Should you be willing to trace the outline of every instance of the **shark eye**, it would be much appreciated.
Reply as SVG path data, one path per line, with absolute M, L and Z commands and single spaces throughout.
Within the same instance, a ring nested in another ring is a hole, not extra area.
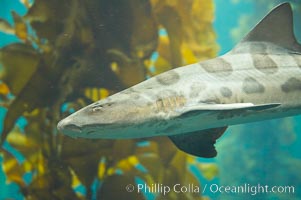
M 104 104 L 96 104 L 92 106 L 92 110 L 93 112 L 97 112 L 103 109 L 104 108 L 109 107 L 114 104 L 112 103 L 108 103 Z
M 95 112 L 100 111 L 103 107 L 104 106 L 98 103 L 95 103 L 92 107 L 92 111 Z
M 94 112 L 100 111 L 103 107 L 101 106 L 96 106 L 98 107 L 93 107 L 92 110 Z

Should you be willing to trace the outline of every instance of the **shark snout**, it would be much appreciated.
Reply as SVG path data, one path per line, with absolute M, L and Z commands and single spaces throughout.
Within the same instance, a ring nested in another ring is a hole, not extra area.
M 58 123 L 57 128 L 60 131 L 65 134 L 71 133 L 74 134 L 82 132 L 82 131 L 81 127 L 78 126 L 72 123 L 72 120 L 68 119 L 70 118 L 66 118 L 62 120 Z

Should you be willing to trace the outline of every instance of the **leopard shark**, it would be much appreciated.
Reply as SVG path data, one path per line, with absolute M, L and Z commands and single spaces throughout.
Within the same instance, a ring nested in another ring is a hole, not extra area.
M 57 128 L 62 133 L 75 138 L 79 137 L 97 139 L 122 139 L 141 138 L 159 136 L 168 136 L 179 149 L 195 156 L 209 158 L 217 156 L 217 152 L 214 146 L 217 139 L 224 133 L 228 126 L 233 125 L 272 119 L 296 115 L 301 113 L 301 45 L 297 42 L 293 29 L 292 9 L 289 3 L 284 3 L 276 7 L 269 13 L 229 52 L 216 58 L 173 69 L 151 78 L 120 92 L 85 107 L 67 117 L 59 122 Z

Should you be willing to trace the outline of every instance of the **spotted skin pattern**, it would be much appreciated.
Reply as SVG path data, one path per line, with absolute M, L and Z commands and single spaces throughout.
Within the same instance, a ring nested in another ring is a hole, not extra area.
M 166 72 L 162 74 L 157 76 L 156 78 L 158 82 L 162 85 L 172 85 L 176 83 L 180 80 L 180 78 L 179 74 L 174 71 L 169 71 L 167 72 Z
M 262 54 L 256 54 L 252 55 L 254 67 L 258 70 L 267 75 L 276 73 L 278 71 L 278 67 L 276 63 L 268 56 L 270 55 Z
M 230 63 L 229 63 L 225 60 L 222 58 L 217 58 L 215 59 L 210 60 L 200 63 L 200 64 L 205 70 L 207 72 L 210 74 L 218 76 L 230 76 L 233 71 L 233 69 Z
M 220 91 L 223 97 L 230 98 L 232 95 L 232 91 L 227 87 L 221 87 Z
M 284 83 L 281 87 L 284 92 L 287 93 L 297 91 L 301 91 L 301 80 L 294 77 L 291 78 Z
M 190 98 L 194 98 L 199 96 L 200 92 L 201 92 L 206 89 L 206 84 L 203 82 L 196 82 L 192 83 L 192 84 L 190 88 Z
M 255 79 L 251 77 L 248 77 L 244 79 L 243 86 L 243 91 L 248 94 L 257 93 L 263 93 L 265 89 L 265 87 Z

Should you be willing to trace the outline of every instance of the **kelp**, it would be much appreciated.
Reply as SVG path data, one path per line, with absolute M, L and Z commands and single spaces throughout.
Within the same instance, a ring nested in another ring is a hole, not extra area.
M 157 19 L 162 28 L 166 30 L 167 34 L 167 39 L 163 35 L 159 43 L 158 51 L 159 55 L 173 67 L 177 67 L 214 57 L 217 53 L 218 49 L 215 39 L 215 34 L 212 25 L 214 18 L 214 14 L 213 10 L 214 4 L 205 0 L 195 1 L 191 0 L 185 1 L 179 0 L 175 1 L 165 0 L 161 1 L 157 0 L 153 0 L 152 2 Z M 156 63 L 158 68 L 163 67 L 160 63 Z M 163 63 L 164 66 L 167 63 Z
M 149 185 L 156 183 L 171 185 L 178 183 L 200 185 L 196 176 L 189 170 L 188 166 L 194 166 L 202 172 L 206 178 L 211 179 L 219 172 L 214 164 L 202 164 L 193 157 L 181 152 L 166 138 L 157 138 L 129 140 L 104 140 L 72 139 L 57 132 L 56 125 L 59 119 L 92 102 L 140 82 L 149 77 L 172 68 L 215 56 L 217 49 L 214 32 L 212 28 L 213 12 L 213 3 L 209 1 L 181 1 L 132 0 L 126 1 L 110 0 L 93 0 L 89 1 L 71 0 L 59 1 L 35 0 L 33 4 L 28 1 L 22 1 L 28 9 L 26 16 L 19 16 L 17 12 L 12 12 L 14 23 L 10 24 L 4 20 L 0 20 L 0 30 L 7 34 L 12 34 L 19 38 L 20 43 L 14 43 L 0 49 L 1 77 L 0 89 L 1 105 L 7 109 L 2 136 L 3 169 L 7 177 L 7 181 L 17 183 L 26 199 L 90 199 L 96 194 L 99 199 L 146 199 L 145 194 L 134 192 L 130 193 L 125 190 L 127 184 L 136 184 L 137 178 Z M 156 199 L 202 199 L 201 194 L 177 193 L 172 192 L 165 196 L 155 193 Z M 91 190 L 96 185 L 97 191 Z

